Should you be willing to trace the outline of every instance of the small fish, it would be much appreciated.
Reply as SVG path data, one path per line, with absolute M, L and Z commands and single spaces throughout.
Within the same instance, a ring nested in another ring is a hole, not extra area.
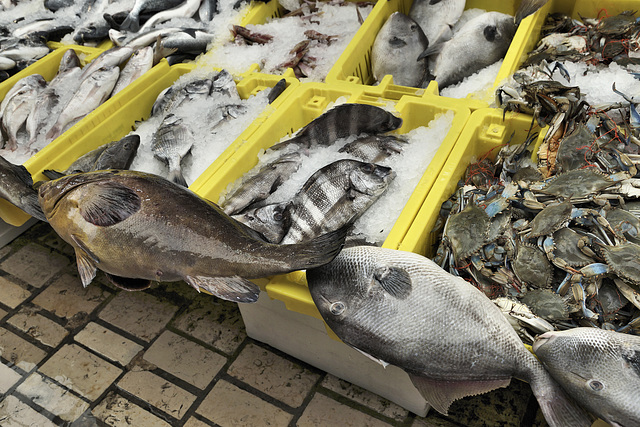
M 266 199 L 271 194 L 292 174 L 300 168 L 302 160 L 302 154 L 294 152 L 279 157 L 275 160 L 260 168 L 256 173 L 242 181 L 241 185 L 226 196 L 225 201 L 222 206 L 224 212 L 230 215 L 238 214 L 244 210 L 247 206 Z
M 15 165 L 0 156 L 0 197 L 8 201 L 33 217 L 43 221 L 47 221 L 38 201 L 38 193 L 33 187 L 32 176 L 23 165 Z
M 209 93 L 213 94 L 216 93 L 221 94 L 235 100 L 240 100 L 235 81 L 233 77 L 227 70 L 223 69 L 218 73 L 211 79 L 212 83 L 211 92 Z
M 191 33 L 181 32 L 177 32 L 167 35 L 162 41 L 164 47 L 168 49 L 173 49 L 179 53 L 193 53 L 198 54 L 206 51 L 207 47 L 214 39 L 214 35 L 204 31 L 196 30 Z
M 466 396 L 481 394 L 508 385 L 513 376 L 529 383 L 547 421 L 551 427 L 586 426 L 592 425 L 586 413 L 570 399 L 537 359 L 525 347 L 498 307 L 479 290 L 461 278 L 449 274 L 429 259 L 414 253 L 369 246 L 346 248 L 331 262 L 320 267 L 307 270 L 306 275 L 311 295 L 323 318 L 342 341 L 383 364 L 392 364 L 405 370 L 418 390 L 432 407 L 445 415 L 451 403 Z
M 539 336 L 533 345 L 533 350 L 545 367 L 559 384 L 578 402 L 588 410 L 613 426 L 624 427 L 640 425 L 640 337 L 591 327 L 581 327 L 568 330 L 547 332 Z
M 188 82 L 183 86 L 173 85 L 168 88 L 159 94 L 152 107 L 152 116 L 164 116 L 174 111 L 184 102 L 188 100 L 192 101 L 198 98 L 204 98 L 208 97 L 212 89 L 213 83 L 211 79 L 199 79 Z
M 120 29 L 124 31 L 137 32 L 140 30 L 140 12 L 155 13 L 175 7 L 182 3 L 182 0 L 136 0 L 133 7 L 125 19 L 120 25 Z
M 51 50 L 45 45 L 23 45 L 25 44 L 1 50 L 0 52 L 0 56 L 11 59 L 15 61 L 28 60 L 36 60 L 41 58 L 48 54 Z
M 355 160 L 338 160 L 316 171 L 305 183 L 301 189 L 293 198 L 291 210 L 291 227 L 280 243 L 285 244 L 297 243 L 308 240 L 327 232 L 333 231 L 353 222 L 377 200 L 386 190 L 396 174 L 390 168 L 370 163 L 366 163 Z
M 402 124 L 402 119 L 379 107 L 363 104 L 347 103 L 335 107 L 315 119 L 303 128 L 291 139 L 272 146 L 270 150 L 279 150 L 293 145 L 300 148 L 309 148 L 313 146 L 331 145 L 338 139 L 353 135 L 368 134 L 378 134 L 392 131 L 399 128 Z
M 512 16 L 497 12 L 488 12 L 468 21 L 449 41 L 444 44 L 434 63 L 433 73 L 440 89 L 458 83 L 465 78 L 496 62 L 504 57 L 515 34 L 516 27 Z
M 109 169 L 128 169 L 136 153 L 140 143 L 140 136 L 135 134 L 130 134 L 117 141 L 113 141 L 103 145 L 81 156 L 72 163 L 64 172 L 60 172 L 48 169 L 43 170 L 43 174 L 50 179 L 56 179 L 69 174 L 81 172 L 86 172 Z
M 256 238 L 253 230 L 225 215 L 217 205 L 199 197 L 189 190 L 158 176 L 134 171 L 120 171 L 113 170 L 75 174 L 43 183 L 39 188 L 39 200 L 46 217 L 54 230 L 75 249 L 79 275 L 84 286 L 88 286 L 95 276 L 98 269 L 102 270 L 112 282 L 127 289 L 143 289 L 149 286 L 151 280 L 170 282 L 183 280 L 198 290 L 203 289 L 220 298 L 237 302 L 254 302 L 258 298 L 259 288 L 247 279 L 266 277 L 325 264 L 336 256 L 344 241 L 346 229 L 324 235 L 308 243 L 296 245 L 274 245 Z
M 213 17 L 218 11 L 218 0 L 203 0 L 199 8 L 198 12 L 200 20 L 205 23 L 210 22 Z
M 442 43 L 450 39 L 453 35 L 452 28 L 460 18 L 465 8 L 466 0 L 415 0 L 412 4 L 408 15 L 420 26 L 428 40 L 430 45 L 434 45 L 437 43 Z
M 64 130 L 67 125 L 83 117 L 92 111 L 100 105 L 109 97 L 118 78 L 120 69 L 116 66 L 101 68 L 95 71 L 87 78 L 82 81 L 78 89 L 63 109 L 56 121 L 46 135 L 49 140 L 57 138 Z
M 366 162 L 377 163 L 382 161 L 392 155 L 401 153 L 403 149 L 403 144 L 407 143 L 406 139 L 399 136 L 390 134 L 391 135 L 366 135 L 344 145 L 339 151 L 348 153 Z
M 51 111 L 58 103 L 59 99 L 54 86 L 47 85 L 38 95 L 26 119 L 26 128 L 29 138 L 27 144 L 29 146 L 36 142 L 40 133 L 49 122 Z
M 75 91 L 80 82 L 79 78 L 82 73 L 82 70 L 80 66 L 80 61 L 74 49 L 68 49 L 64 54 L 58 67 L 58 71 L 51 81 L 49 82 L 48 87 L 57 90 L 61 88 L 66 91 L 74 90 Z
M 102 53 L 82 69 L 82 73 L 79 80 L 83 81 L 91 76 L 98 69 L 118 66 L 130 58 L 134 51 L 132 48 L 124 46 L 118 46 L 107 50 Z
M 18 146 L 18 134 L 26 124 L 28 117 L 39 97 L 46 85 L 46 81 L 42 78 L 38 79 L 37 78 L 32 81 L 33 84 L 25 85 L 19 92 L 14 93 L 2 111 L 2 126 L 7 137 L 6 148 L 12 151 L 16 150 Z
M 159 12 L 150 17 L 140 29 L 139 32 L 145 32 L 152 28 L 157 24 L 176 18 L 190 18 L 197 12 L 201 2 L 201 0 L 185 0 L 182 4 Z
M 153 64 L 153 50 L 151 47 L 147 46 L 136 51 L 130 58 L 120 73 L 118 80 L 114 88 L 111 96 L 113 96 L 152 68 Z
M 373 76 L 378 83 L 387 74 L 393 75 L 394 84 L 406 86 L 421 87 L 426 80 L 428 75 L 427 60 L 419 57 L 428 47 L 430 42 L 418 24 L 408 16 L 400 12 L 394 12 L 387 20 L 378 33 L 374 41 L 371 54 L 371 60 Z
M 13 69 L 16 65 L 16 61 L 13 60 L 9 58 L 4 57 L 0 55 L 0 70 L 4 71 Z
M 259 207 L 247 209 L 240 214 L 230 216 L 234 219 L 246 225 L 261 234 L 266 242 L 279 244 L 291 225 L 289 207 L 292 202 L 284 202 L 282 203 L 271 204 Z
M 182 118 L 169 114 L 164 120 L 153 136 L 151 150 L 158 159 L 164 162 L 168 165 L 169 171 L 168 180 L 188 188 L 188 186 L 182 172 L 180 163 L 193 146 L 194 140 L 192 132 L 183 122 Z
M 230 104 L 228 105 L 221 105 L 217 107 L 210 111 L 207 115 L 207 122 L 209 127 L 213 130 L 222 123 L 232 118 L 234 119 L 246 113 L 247 109 L 246 105 L 240 104 Z

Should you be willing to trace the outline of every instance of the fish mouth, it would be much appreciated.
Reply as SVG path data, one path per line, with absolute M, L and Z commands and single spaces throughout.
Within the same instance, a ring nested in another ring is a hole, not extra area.
M 553 331 L 549 332 L 546 332 L 543 334 L 537 337 L 535 341 L 532 346 L 534 353 L 537 353 L 537 350 L 541 347 L 553 341 L 557 336 Z

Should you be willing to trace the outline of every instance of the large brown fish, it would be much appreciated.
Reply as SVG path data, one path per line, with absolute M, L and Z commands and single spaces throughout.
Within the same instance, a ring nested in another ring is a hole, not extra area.
M 201 288 L 221 298 L 238 302 L 253 302 L 258 298 L 259 288 L 247 279 L 263 277 L 309 268 L 327 263 L 336 256 L 343 243 L 346 230 L 326 234 L 306 244 L 280 245 L 267 243 L 258 238 L 254 231 L 227 216 L 217 205 L 199 197 L 189 190 L 158 176 L 134 171 L 111 170 L 75 174 L 44 183 L 39 189 L 39 200 L 47 219 L 56 232 L 75 249 L 79 273 L 84 286 L 88 285 L 95 276 L 97 268 L 104 271 L 115 284 L 128 289 L 144 289 L 151 279 L 164 282 L 184 280 L 197 289 Z
M 452 402 L 463 397 L 484 393 L 509 384 L 511 376 L 528 381 L 550 426 L 591 426 L 587 414 L 572 402 L 541 364 L 525 347 L 500 310 L 481 291 L 462 279 L 446 272 L 429 259 L 417 254 L 378 247 L 361 246 L 345 249 L 329 264 L 306 271 L 311 295 L 325 321 L 341 340 L 379 361 L 395 365 L 405 370 L 417 388 L 434 409 L 445 414 Z

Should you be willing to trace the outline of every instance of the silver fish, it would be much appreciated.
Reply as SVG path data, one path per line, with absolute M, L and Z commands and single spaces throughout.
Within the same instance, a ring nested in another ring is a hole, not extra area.
M 189 128 L 183 124 L 183 119 L 170 113 L 164 120 L 153 136 L 151 150 L 158 159 L 164 162 L 168 165 L 169 171 L 168 179 L 173 182 L 188 188 L 188 186 L 181 170 L 181 161 L 191 149 L 194 142 L 193 135 Z
M 119 47 L 114 47 L 102 53 L 82 69 L 82 73 L 79 80 L 83 81 L 91 76 L 98 69 L 118 66 L 130 58 L 134 51 L 132 48 L 125 46 L 117 46 Z
M 139 17 L 140 13 L 148 2 L 150 0 L 136 0 L 133 7 L 125 19 L 120 26 L 120 30 L 134 32 L 138 32 L 140 28 L 139 21 Z
M 9 58 L 4 57 L 0 55 L 0 70 L 9 70 L 13 69 L 16 65 L 16 61 Z
M 50 121 L 51 110 L 58 104 L 59 98 L 54 87 L 49 85 L 42 90 L 33 104 L 26 120 L 26 127 L 29 138 L 27 145 L 29 146 L 36 142 L 40 133 Z
M 221 105 L 217 107 L 210 111 L 207 115 L 207 121 L 209 128 L 213 130 L 218 126 L 224 122 L 228 120 L 237 118 L 247 112 L 247 108 L 246 105 L 240 104 L 231 104 L 227 105 Z
M 429 259 L 413 253 L 369 246 L 346 248 L 331 262 L 318 268 L 308 269 L 306 275 L 311 295 L 323 318 L 342 341 L 368 355 L 375 360 L 400 367 L 408 373 L 414 384 L 430 405 L 440 413 L 446 414 L 451 403 L 463 397 L 484 393 L 508 385 L 512 376 L 529 382 L 547 421 L 552 427 L 569 426 L 590 426 L 591 422 L 586 413 L 570 399 L 537 359 L 526 349 L 500 310 L 483 293 L 467 282 L 446 272 Z
M 547 332 L 539 336 L 533 345 L 534 351 L 545 367 L 555 379 L 573 398 L 587 409 L 613 426 L 621 427 L 640 426 L 640 337 L 596 328 L 581 327 L 563 331 Z
M 284 202 L 282 203 L 271 204 L 259 207 L 247 209 L 240 214 L 230 216 L 234 219 L 246 225 L 261 234 L 266 242 L 279 244 L 290 226 L 290 216 L 289 207 L 292 202 Z
M 190 33 L 182 32 L 176 32 L 166 36 L 162 41 L 163 46 L 168 49 L 175 49 L 176 52 L 185 53 L 193 53 L 198 54 L 206 51 L 208 44 L 214 39 L 214 35 L 204 31 L 196 30 Z
M 42 87 L 46 85 L 46 80 L 39 74 L 32 74 L 21 79 L 12 86 L 7 93 L 0 104 L 0 113 L 1 115 L 7 105 L 15 95 L 22 91 L 26 88 L 31 88 Z
M 177 32 L 184 32 L 188 34 L 192 34 L 192 30 L 185 29 L 178 27 L 170 27 L 164 28 L 150 30 L 143 33 L 137 33 L 139 34 L 131 38 L 129 33 L 118 31 L 112 28 L 109 32 L 109 39 L 117 46 L 126 46 L 135 50 L 152 44 L 157 40 L 158 36 L 162 37 Z
M 41 58 L 48 54 L 51 50 L 45 45 L 37 45 L 33 46 L 29 45 L 21 45 L 1 50 L 0 52 L 0 56 L 11 59 L 15 61 L 26 60 L 36 60 Z
M 348 153 L 366 162 L 377 163 L 387 158 L 392 155 L 401 153 L 403 149 L 403 144 L 407 143 L 406 139 L 396 135 L 391 134 L 389 135 L 367 135 L 358 138 L 351 142 L 344 145 L 339 151 Z
M 387 74 L 392 75 L 394 84 L 406 86 L 421 87 L 427 78 L 428 72 L 426 60 L 419 57 L 429 46 L 430 41 L 416 22 L 406 15 L 395 11 L 387 20 L 376 36 L 372 47 L 371 58 L 373 76 L 378 83 Z
M 7 137 L 6 148 L 13 151 L 17 149 L 18 143 L 18 133 L 26 124 L 27 119 L 39 97 L 46 85 L 45 79 L 34 79 L 31 84 L 24 86 L 19 92 L 14 93 L 2 111 L 2 126 Z
M 402 119 L 379 107 L 363 104 L 347 103 L 335 107 L 315 119 L 303 128 L 291 139 L 275 145 L 269 149 L 274 150 L 279 150 L 293 145 L 299 148 L 309 148 L 313 146 L 331 145 L 338 139 L 354 135 L 367 134 L 379 134 L 392 131 L 399 128 L 402 123 Z
M 82 74 L 82 70 L 80 66 L 80 61 L 74 49 L 68 49 L 62 57 L 57 73 L 49 83 L 48 87 L 57 90 L 61 88 L 65 91 L 75 91 L 80 83 L 80 75 Z
M 504 57 L 515 34 L 516 28 L 513 16 L 497 12 L 487 12 L 469 21 L 447 42 L 443 46 L 434 63 L 433 73 L 440 89 L 458 83 L 465 78 L 496 62 Z
M 58 137 L 64 130 L 67 125 L 83 117 L 92 111 L 104 102 L 110 95 L 117 80 L 120 69 L 116 66 L 112 66 L 99 69 L 95 71 L 87 78 L 82 81 L 77 91 L 71 98 L 63 109 L 56 121 L 46 135 L 46 138 L 52 140 Z
M 15 165 L 0 156 L 0 197 L 8 201 L 32 216 L 43 221 L 47 221 L 38 201 L 38 195 L 37 191 L 33 189 L 33 183 L 31 175 L 23 165 Z
M 238 93 L 236 84 L 232 75 L 228 71 L 223 69 L 212 78 L 211 94 L 217 93 L 229 97 L 234 100 L 240 100 L 240 97 Z
M 113 96 L 152 68 L 153 64 L 153 50 L 151 47 L 147 46 L 136 51 L 130 58 L 120 73 L 118 80 L 114 88 L 111 96 Z
M 200 21 L 204 22 L 206 23 L 210 21 L 217 12 L 218 8 L 218 0 L 202 0 L 201 4 L 198 11 Z
M 275 160 L 262 167 L 254 174 L 246 178 L 241 185 L 226 196 L 225 201 L 222 205 L 225 213 L 232 215 L 240 213 L 248 206 L 254 203 L 264 200 L 283 183 L 285 179 L 298 170 L 301 165 L 302 154 L 294 152 L 279 157 Z
M 366 163 L 355 160 L 338 160 L 316 171 L 305 183 L 301 189 L 293 198 L 291 210 L 291 227 L 280 243 L 285 244 L 297 243 L 308 240 L 327 232 L 335 230 L 353 222 L 373 204 L 386 190 L 396 174 L 390 168 L 370 163 Z
M 174 111 L 185 101 L 192 101 L 199 98 L 206 98 L 210 94 L 213 83 L 211 79 L 198 79 L 189 82 L 182 86 L 174 85 L 171 86 L 159 94 L 152 108 L 152 116 L 164 116 Z
M 201 2 L 201 0 L 185 0 L 183 3 L 173 8 L 164 10 L 155 14 L 146 21 L 144 25 L 140 28 L 139 32 L 144 32 L 154 27 L 156 24 L 164 22 L 174 18 L 190 18 L 197 12 Z
M 453 35 L 452 28 L 460 18 L 464 10 L 466 2 L 465 0 L 414 0 L 409 11 L 409 16 L 418 23 L 432 46 L 438 43 L 442 43 L 450 39 Z

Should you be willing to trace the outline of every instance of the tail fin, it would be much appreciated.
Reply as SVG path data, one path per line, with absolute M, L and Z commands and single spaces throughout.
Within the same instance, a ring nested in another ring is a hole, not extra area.
M 120 26 L 120 31 L 138 32 L 140 28 L 139 17 L 137 13 L 132 13 L 130 12 Z
M 533 372 L 528 380 L 534 393 L 547 422 L 552 427 L 563 427 L 568 426 L 583 427 L 590 427 L 592 423 L 587 413 L 569 397 L 566 393 L 537 360 L 535 360 L 535 366 Z
M 351 228 L 352 224 L 348 224 L 337 230 L 327 233 L 306 242 L 288 245 L 277 245 L 291 254 L 290 262 L 295 270 L 305 269 L 317 267 L 331 262 L 338 254 L 341 250 L 344 244 L 348 230 Z M 296 249 L 291 251 L 292 247 Z
M 173 182 L 186 188 L 188 185 L 182 173 L 181 169 L 177 168 L 179 169 L 174 169 L 169 171 L 169 173 L 168 180 Z

